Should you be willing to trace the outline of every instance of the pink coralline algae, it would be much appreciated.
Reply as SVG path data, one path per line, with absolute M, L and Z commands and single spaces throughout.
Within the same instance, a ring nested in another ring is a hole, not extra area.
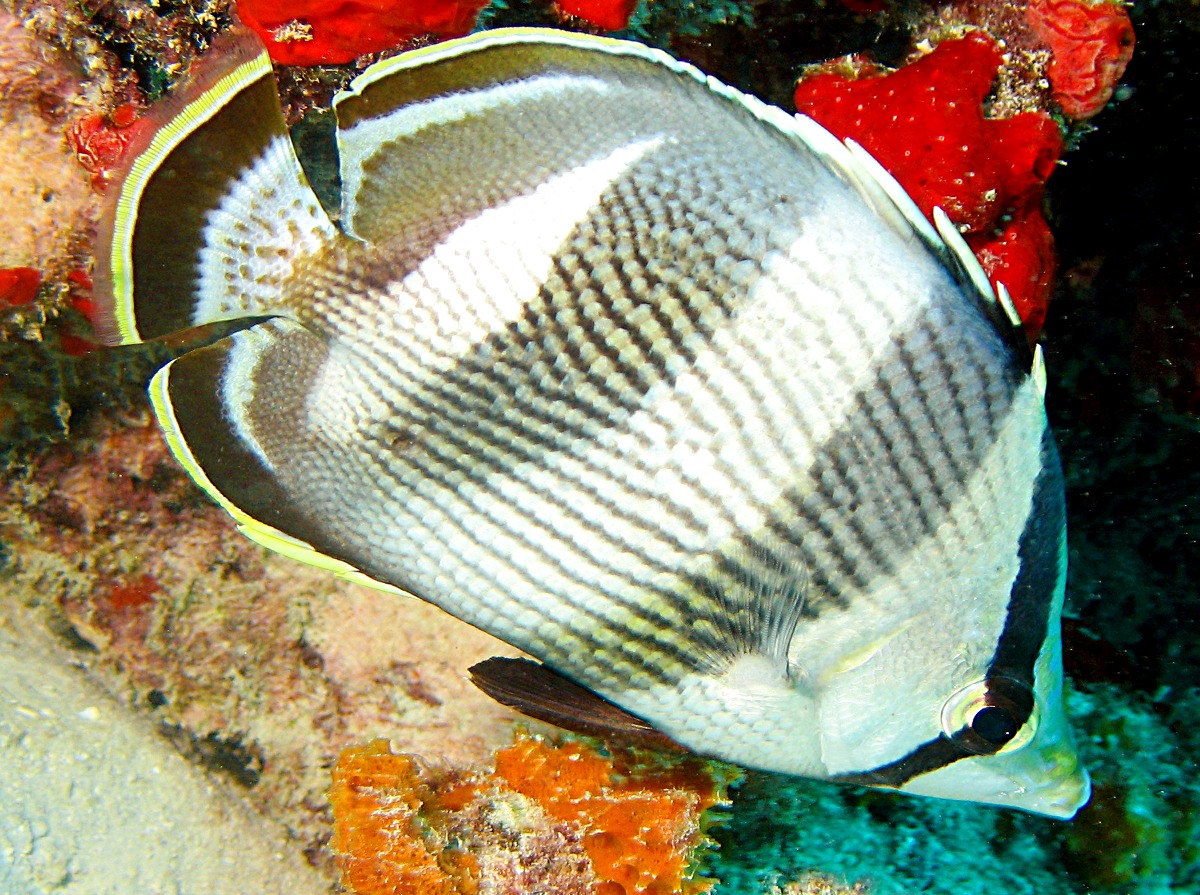
M 926 55 L 893 73 L 859 59 L 844 60 L 813 70 L 801 79 L 794 94 L 797 109 L 822 123 L 839 137 L 855 139 L 898 179 L 927 217 L 940 205 L 959 228 L 991 279 L 1007 286 L 1031 340 L 1040 333 L 1051 293 L 1055 263 L 1052 236 L 1041 210 L 1044 187 L 1064 147 L 1058 124 L 1045 112 L 1023 112 L 1007 118 L 989 118 L 983 107 L 1004 57 L 996 41 L 982 32 L 974 31 L 959 39 L 945 41 Z
M 138 117 L 138 107 L 131 102 L 117 108 L 109 115 L 94 113 L 75 118 L 67 129 L 67 139 L 80 164 L 91 173 L 93 186 L 102 192 L 106 184 L 109 174 L 121 161 L 131 141 L 146 125 Z
M 564 13 L 581 18 L 602 29 L 609 31 L 619 30 L 627 27 L 630 17 L 637 5 L 637 0 L 558 0 L 557 5 Z
M 394 48 L 420 37 L 450 38 L 464 35 L 471 31 L 482 8 L 487 5 L 487 0 L 238 0 L 238 16 L 263 39 L 273 60 L 281 64 L 302 66 L 347 63 L 363 55 Z
M 1076 120 L 1088 119 L 1098 113 L 1110 99 L 1133 54 L 1136 39 L 1129 16 L 1124 6 L 1111 2 L 1092 3 L 1087 0 L 1033 0 L 1026 9 L 1027 21 L 1035 37 L 1049 49 L 1052 55 L 1047 72 L 1055 100 L 1065 115 Z

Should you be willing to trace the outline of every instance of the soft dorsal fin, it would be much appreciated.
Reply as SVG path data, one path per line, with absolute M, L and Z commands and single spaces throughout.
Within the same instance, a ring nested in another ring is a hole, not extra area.
M 505 190 L 519 190 L 572 163 L 570 148 L 555 140 L 537 140 L 538 124 L 554 126 L 554 114 L 532 118 L 527 114 L 534 105 L 561 113 L 556 133 L 566 132 L 584 108 L 602 94 L 605 78 L 615 82 L 648 66 L 714 92 L 804 145 L 853 186 L 878 215 L 903 239 L 919 239 L 941 260 L 1021 356 L 1030 355 L 1027 343 L 965 241 L 948 222 L 931 224 L 893 176 L 853 140 L 841 141 L 808 116 L 792 115 L 722 83 L 659 50 L 632 42 L 537 28 L 511 28 L 482 32 L 384 60 L 370 67 L 335 99 L 342 186 L 342 221 L 347 233 L 371 242 L 384 238 L 414 220 L 430 219 L 429 203 L 437 202 L 440 216 L 462 219 L 478 211 L 469 202 L 503 202 Z M 505 175 L 480 189 L 478 185 L 490 166 L 472 153 L 455 152 L 455 147 L 490 145 L 502 141 Z
M 585 735 L 663 751 L 689 751 L 646 722 L 542 664 L 528 659 L 492 657 L 469 668 L 473 683 L 491 698 L 528 716 Z
M 664 52 L 638 43 L 540 28 L 508 28 L 482 32 L 401 55 L 372 65 L 335 99 L 342 186 L 342 224 L 349 234 L 373 242 L 408 220 L 428 218 L 428 204 L 437 201 L 440 215 L 460 218 L 470 214 L 469 200 L 503 201 L 505 188 L 539 182 L 556 169 L 570 167 L 597 137 L 585 127 L 608 96 L 639 80 L 652 79 L 659 90 L 686 107 L 698 89 L 720 98 L 784 136 L 824 155 L 819 147 L 832 140 L 844 157 L 847 150 L 815 122 L 798 122 L 794 116 L 724 84 Z M 630 135 L 604 134 L 603 139 L 626 143 Z M 498 145 L 502 148 L 485 157 L 477 151 Z M 658 122 L 635 122 L 631 127 L 652 126 Z
M 539 28 L 511 28 L 484 32 L 396 56 L 373 64 L 334 100 L 342 193 L 341 225 L 347 234 L 373 243 L 412 227 L 413 222 L 464 220 L 520 194 L 586 161 L 600 147 L 580 123 L 579 112 L 616 85 L 621 67 L 652 65 L 655 72 L 692 70 L 663 53 L 638 44 Z M 615 146 L 627 144 L 629 135 L 615 133 L 598 136 Z
M 96 249 L 97 332 L 107 344 L 131 344 L 213 321 L 279 313 L 279 281 L 299 258 L 335 236 L 335 232 L 308 185 L 293 150 L 279 105 L 270 61 L 259 39 L 247 29 L 235 28 L 220 36 L 168 99 L 156 104 L 145 116 L 108 191 Z

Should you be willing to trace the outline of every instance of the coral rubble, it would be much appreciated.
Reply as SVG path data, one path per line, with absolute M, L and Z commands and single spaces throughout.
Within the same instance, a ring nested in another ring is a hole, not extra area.
M 384 740 L 344 750 L 333 772 L 334 846 L 347 888 L 358 895 L 417 895 L 421 893 L 544 893 L 558 895 L 663 895 L 706 892 L 713 883 L 697 874 L 695 860 L 709 842 L 704 832 L 714 817 L 705 813 L 724 802 L 726 789 L 735 774 L 725 766 L 697 759 L 617 752 L 607 755 L 579 740 L 556 744 L 523 734 L 511 745 L 496 752 L 493 771 L 466 775 L 432 771 L 409 756 L 393 754 Z
M 0 886 L 7 895 L 175 892 L 184 895 L 321 895 L 328 892 L 327 882 L 294 851 L 286 848 L 283 828 L 266 820 L 179 755 L 138 713 L 119 703 L 76 665 L 78 658 L 41 628 L 7 581 L 0 579 L 0 748 L 5 756 L 0 768 Z
M 76 432 L 72 442 L 46 451 L 35 463 L 11 470 L 0 485 L 0 568 L 9 593 L 21 594 L 74 643 L 87 646 L 75 659 L 141 711 L 188 755 L 248 796 L 258 809 L 288 826 L 295 843 L 320 867 L 328 834 L 327 768 L 344 744 L 386 734 L 405 747 L 461 766 L 483 761 L 506 737 L 511 714 L 479 693 L 466 679 L 463 664 L 505 651 L 505 647 L 423 604 L 351 585 L 262 551 L 230 527 L 222 513 L 199 496 L 171 460 L 158 432 L 145 418 Z
M 0 243 L 0 341 L 16 337 L 40 338 L 43 324 L 63 307 L 66 271 L 82 265 L 87 257 L 86 234 L 89 220 L 95 212 L 94 199 L 86 185 L 86 175 L 79 169 L 61 136 L 68 112 L 81 90 L 81 78 L 66 56 L 35 36 L 14 16 L 0 7 L 0 154 L 21 163 L 0 165 L 0 204 L 4 209 L 4 238 Z

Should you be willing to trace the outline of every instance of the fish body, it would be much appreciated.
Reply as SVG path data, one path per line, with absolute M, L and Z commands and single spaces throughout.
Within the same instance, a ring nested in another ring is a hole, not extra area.
M 248 319 L 246 329 L 171 362 L 151 383 L 152 402 L 177 458 L 252 538 L 356 580 L 417 596 L 535 656 L 542 665 L 480 668 L 481 685 L 510 703 L 593 730 L 600 715 L 624 718 L 696 752 L 763 769 L 1072 816 L 1088 794 L 1062 710 L 1059 620 L 1065 575 L 1063 487 L 1034 354 L 951 224 L 929 225 L 895 182 L 859 149 L 642 45 L 535 29 L 487 32 L 376 63 L 335 100 L 342 206 L 335 226 L 308 185 L 279 114 L 269 61 L 250 36 L 236 32 L 218 42 L 205 65 L 165 106 L 113 191 L 98 250 L 103 333 L 111 343 L 131 343 L 217 320 Z

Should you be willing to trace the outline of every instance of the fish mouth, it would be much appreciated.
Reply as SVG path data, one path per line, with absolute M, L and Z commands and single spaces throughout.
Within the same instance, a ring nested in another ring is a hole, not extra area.
M 1091 792 L 1090 778 L 1081 764 L 1072 742 L 1068 739 L 1050 737 L 1048 742 L 1034 742 L 1022 748 L 989 756 L 974 756 L 954 762 L 910 780 L 901 787 L 902 791 L 920 795 L 983 803 L 1069 821 L 1087 802 Z
M 1012 789 L 994 803 L 1063 820 L 1071 820 L 1089 800 L 1091 795 L 1091 785 L 1090 776 L 1080 763 L 1078 757 L 1073 751 L 1052 755 L 1043 754 L 1038 757 L 1038 775 L 1044 781 L 1034 786 L 1029 786 L 1014 778 Z
M 1073 818 L 1088 802 L 1091 796 L 1091 785 L 1090 776 L 1082 767 L 1059 786 L 1055 788 L 1052 798 L 1044 800 L 1037 810 L 1040 813 L 1066 820 Z
M 1012 807 L 1064 820 L 1071 819 L 1090 800 L 1091 790 L 1090 777 L 1080 760 L 1073 738 L 1061 709 L 1046 716 L 1045 723 L 1026 747 L 1010 753 L 1001 752 L 992 758 L 998 762 L 997 770 L 1011 779 L 1013 787 L 1006 795 L 1011 798 Z M 1006 804 L 998 799 L 997 804 Z

